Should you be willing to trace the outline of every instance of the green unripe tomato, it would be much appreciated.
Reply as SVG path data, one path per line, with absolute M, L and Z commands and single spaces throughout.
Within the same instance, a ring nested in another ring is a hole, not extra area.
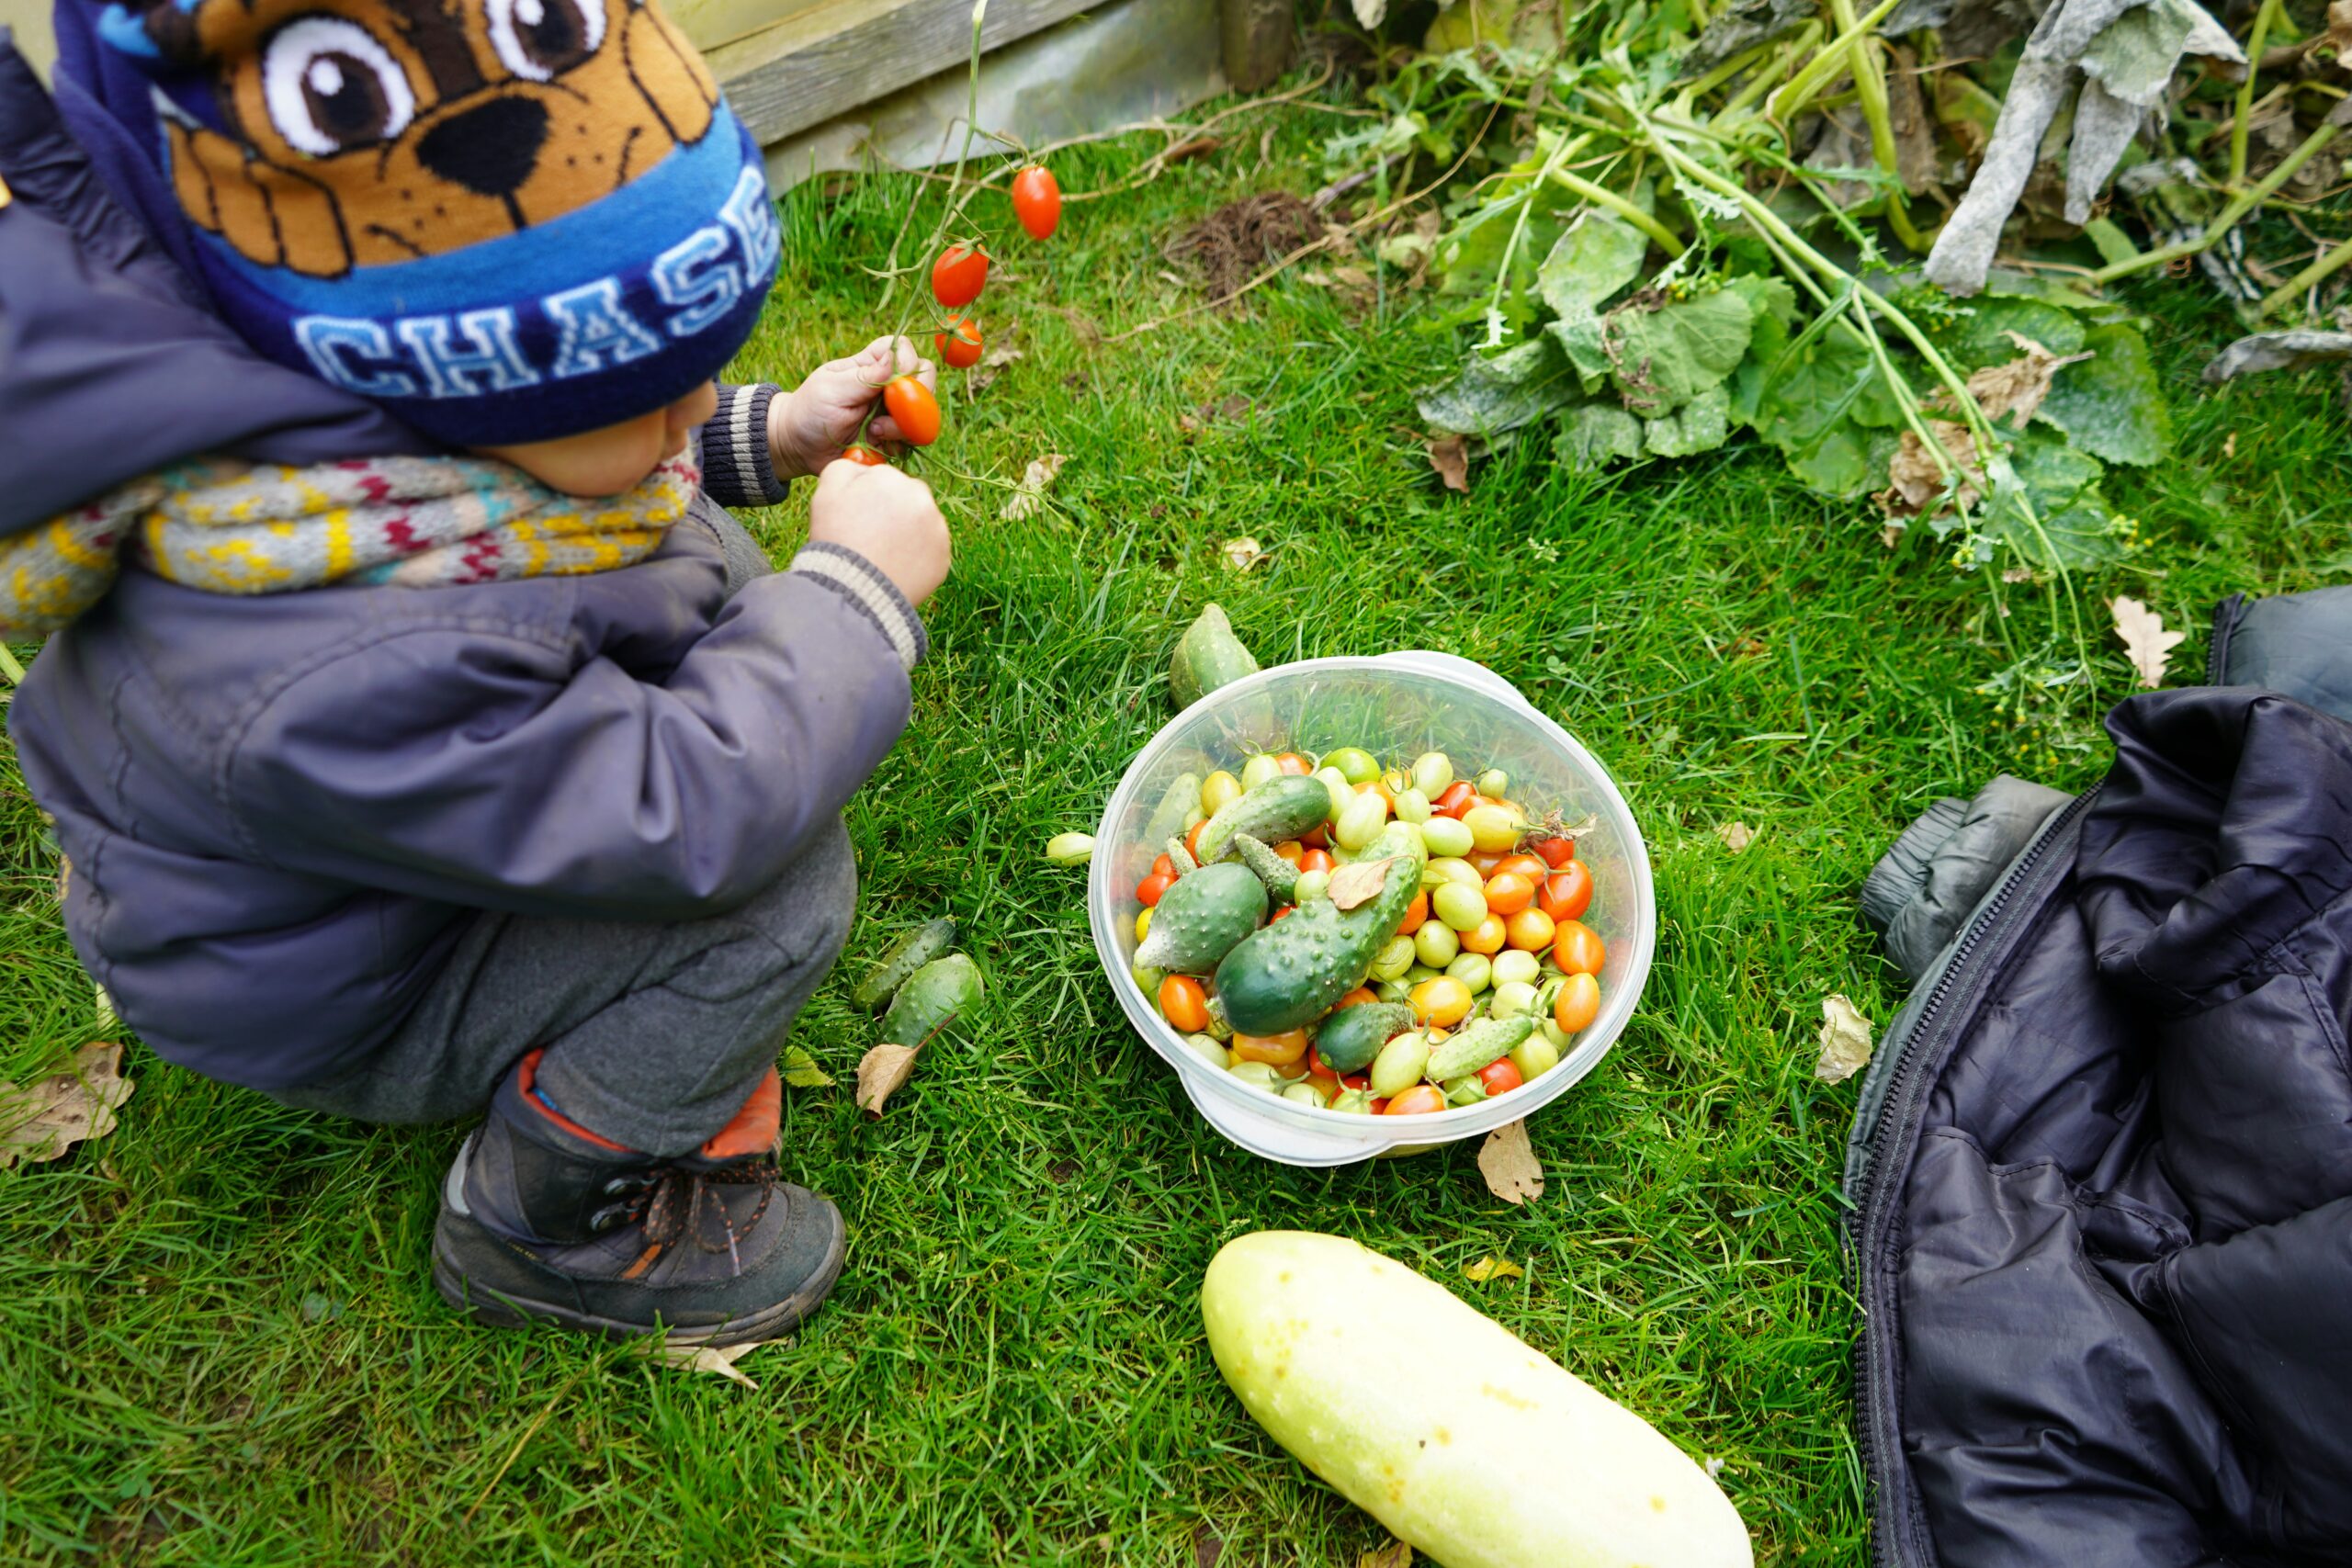
M 1370 1090 L 1375 1098 L 1390 1098 L 1421 1080 L 1431 1050 L 1426 1036 L 1416 1031 L 1398 1035 L 1385 1045 L 1370 1069 Z
M 1281 774 L 1280 766 L 1274 756 L 1269 753 L 1259 753 L 1249 758 L 1244 765 L 1239 781 L 1244 792 L 1253 791 Z
M 1451 1080 L 1442 1085 L 1447 1105 L 1452 1108 L 1458 1108 L 1476 1103 L 1488 1097 L 1485 1080 L 1472 1073 Z
M 1385 981 L 1398 980 L 1412 967 L 1417 953 L 1413 937 L 1399 935 L 1385 944 L 1375 957 L 1371 967 L 1371 974 L 1374 978 Z
M 1397 820 L 1417 826 L 1427 822 L 1432 814 L 1430 800 L 1420 791 L 1409 787 L 1400 792 L 1395 792 L 1394 813 Z
M 1442 970 L 1417 961 L 1403 978 L 1409 997 L 1410 988 L 1427 980 L 1441 976 Z
M 1369 1115 L 1373 1113 L 1372 1100 L 1374 1097 L 1368 1089 L 1346 1089 L 1329 1103 L 1328 1109 L 1345 1114 Z
M 1524 828 L 1513 813 L 1499 806 L 1482 806 L 1474 807 L 1463 816 L 1462 825 L 1470 831 L 1476 850 L 1494 854 L 1510 850 L 1516 844 Z
M 1510 783 L 1509 775 L 1503 770 L 1489 768 L 1477 776 L 1474 786 L 1478 794 L 1491 799 L 1501 799 L 1507 795 Z
M 1532 1035 L 1510 1055 L 1509 1058 L 1519 1070 L 1524 1081 L 1531 1082 L 1557 1065 L 1561 1058 L 1560 1052 L 1542 1032 Z
M 1464 822 L 1449 818 L 1432 816 L 1418 826 L 1429 855 L 1433 859 L 1466 856 L 1476 848 L 1476 837 L 1471 828 Z
M 1323 1108 L 1326 1103 L 1322 1091 L 1313 1083 L 1302 1080 L 1289 1085 L 1281 1091 L 1282 1098 L 1295 1103 Z
M 1411 784 L 1433 799 L 1453 783 L 1455 775 L 1453 764 L 1444 752 L 1429 751 L 1417 758 L 1411 768 Z
M 1213 815 L 1243 793 L 1243 783 L 1228 771 L 1219 770 L 1209 774 L 1203 784 L 1200 805 L 1204 814 Z
M 1218 1071 L 1227 1070 L 1231 1065 L 1229 1054 L 1218 1041 L 1204 1032 L 1184 1036 L 1186 1045 L 1205 1063 Z
M 1522 981 L 1504 981 L 1497 984 L 1490 1008 L 1491 1015 L 1498 1020 L 1507 1020 L 1522 1016 L 1532 1009 L 1536 993 L 1534 987 Z
M 1467 861 L 1457 857 L 1443 857 L 1429 862 L 1424 874 L 1424 885 L 1432 888 L 1453 883 L 1483 892 L 1485 880 Z
M 1540 1023 L 1537 1035 L 1531 1038 L 1541 1039 L 1553 1048 L 1555 1058 L 1570 1048 L 1572 1038 L 1568 1033 L 1561 1029 L 1546 1011 Z
M 1156 997 L 1162 983 L 1166 977 L 1166 971 L 1148 965 L 1136 964 L 1132 967 L 1132 976 L 1136 983 L 1147 995 Z
M 1343 747 L 1326 754 L 1322 759 L 1322 765 L 1337 769 L 1351 785 L 1363 784 L 1379 777 L 1381 771 L 1378 761 L 1366 750 L 1354 747 Z
M 1461 982 L 1475 995 L 1487 988 L 1491 981 L 1491 962 L 1486 955 L 1464 952 L 1446 966 L 1446 974 Z
M 1351 851 L 1360 851 L 1380 834 L 1387 820 L 1387 802 L 1374 791 L 1352 796 L 1339 815 L 1333 835 L 1341 846 Z
M 1311 900 L 1328 896 L 1330 873 L 1318 870 L 1301 874 L 1295 886 L 1292 901 L 1295 905 L 1304 905 Z
M 1413 937 L 1417 953 L 1422 963 L 1437 970 L 1451 963 L 1460 951 L 1458 932 L 1440 921 L 1432 920 L 1423 924 Z M 1156 993 L 1157 986 L 1149 988 Z
M 1358 797 L 1342 775 L 1335 768 L 1324 767 L 1316 771 L 1313 777 L 1324 785 L 1330 799 L 1329 819 L 1336 820 Z
M 1234 1064 L 1229 1070 L 1230 1076 L 1251 1087 L 1272 1092 L 1280 1092 L 1284 1083 L 1273 1066 L 1263 1062 L 1244 1061 Z
M 1458 933 L 1475 930 L 1487 918 L 1488 908 L 1483 892 L 1478 888 L 1450 881 L 1431 893 L 1431 908 L 1440 922 Z
M 1532 1006 L 1536 984 L 1542 973 L 1541 963 L 1533 953 L 1511 948 L 1494 956 L 1493 964 L 1495 981 L 1498 987 L 1507 984 L 1526 984 L 1530 988 L 1530 1001 Z
M 1410 987 L 1401 976 L 1398 979 L 1376 981 L 1373 987 L 1377 1000 L 1388 1003 L 1403 1003 L 1408 1000 Z

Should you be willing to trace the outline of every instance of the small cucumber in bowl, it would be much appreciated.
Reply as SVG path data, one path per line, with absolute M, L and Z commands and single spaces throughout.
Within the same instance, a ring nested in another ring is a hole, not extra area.
M 1328 821 L 1332 802 L 1324 784 L 1313 778 L 1281 774 L 1228 804 L 1209 819 L 1199 837 L 1197 859 L 1204 865 L 1223 861 L 1233 847 L 1234 835 L 1246 832 L 1270 845 L 1297 838 Z

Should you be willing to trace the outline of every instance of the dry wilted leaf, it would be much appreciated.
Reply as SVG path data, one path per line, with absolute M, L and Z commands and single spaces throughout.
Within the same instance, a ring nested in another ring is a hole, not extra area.
M 760 1385 L 735 1364 L 749 1353 L 776 1341 L 758 1340 L 723 1347 L 646 1344 L 639 1353 L 680 1371 L 718 1375 L 756 1393 Z
M 1905 428 L 1889 465 L 1890 488 L 1877 498 L 1886 512 L 1894 516 L 1933 515 L 1951 504 L 1944 497 L 1944 477 L 1931 452 L 1914 431 Z M 1973 505 L 1984 490 L 1985 479 L 1977 462 L 1973 440 L 1967 427 L 1952 422 L 1930 419 L 1926 424 L 1943 449 L 1948 461 L 1961 477 L 1956 503 L 1963 510 Z
M 1020 483 L 1001 510 L 1000 516 L 1004 521 L 1023 521 L 1042 509 L 1042 498 L 1068 460 L 1066 454 L 1050 453 L 1030 462 Z
M 1843 994 L 1833 994 L 1822 1002 L 1824 1021 L 1820 1033 L 1820 1053 L 1814 1076 L 1821 1082 L 1834 1084 L 1847 1079 L 1869 1062 L 1873 1045 L 1871 1025 Z
M 1385 1546 L 1360 1555 L 1357 1568 L 1410 1568 L 1415 1560 L 1412 1548 L 1406 1543 L 1393 1540 Z
M 1392 856 L 1371 862 L 1360 862 L 1339 867 L 1331 873 L 1327 891 L 1331 902 L 1341 911 L 1351 910 L 1377 896 L 1385 885 L 1389 868 L 1396 858 Z
M 1465 1278 L 1475 1282 L 1482 1283 L 1494 1279 L 1523 1278 L 1524 1269 L 1516 1263 L 1489 1255 L 1464 1269 Z
M 873 1045 L 858 1064 L 855 1102 L 869 1112 L 879 1115 L 888 1098 L 908 1080 L 918 1054 L 917 1049 L 891 1043 Z
M 1492 1194 L 1516 1206 L 1543 1195 L 1544 1185 L 1542 1169 L 1529 1142 L 1523 1121 L 1514 1122 L 1491 1133 L 1483 1144 L 1476 1161 Z
M 65 1069 L 42 1078 L 23 1089 L 0 1080 L 0 1169 L 61 1158 L 80 1142 L 107 1135 L 117 1125 L 113 1111 L 130 1097 L 135 1082 L 119 1075 L 122 1046 L 112 1042 L 96 1042 L 77 1048 Z
M 978 366 L 970 372 L 967 378 L 970 389 L 975 392 L 984 390 L 1011 365 L 1024 357 L 1024 354 L 1008 335 L 997 342 L 986 351 Z
M 2334 51 L 2339 61 L 2352 67 L 2352 0 L 2333 0 L 2326 11 L 2325 42 Z
M 1447 489 L 1463 493 L 1469 492 L 1467 437 L 1460 434 L 1451 434 L 1442 437 L 1430 436 L 1426 443 L 1429 462 Z
M 1723 843 L 1728 852 L 1735 854 L 1744 852 L 1754 840 L 1755 831 L 1743 822 L 1735 820 L 1730 822 L 1720 824 L 1713 829 L 1714 834 Z
M 2185 639 L 2187 634 L 2165 629 L 2160 615 L 2137 600 L 2124 595 L 2109 602 L 2114 626 L 2143 688 L 2155 689 L 2162 684 L 2170 650 Z
M 1221 561 L 1227 570 L 1238 572 L 1246 572 L 1260 564 L 1266 557 L 1258 540 L 1251 536 L 1241 536 L 1227 540 L 1220 547 Z
M 2091 352 L 2059 356 L 2033 340 L 2013 332 L 2005 334 L 2022 351 L 2021 357 L 2005 364 L 1982 367 L 1967 378 L 1966 388 L 1978 402 L 1989 423 L 2012 415 L 2014 427 L 2023 431 L 2036 415 L 2050 389 L 2056 369 L 2095 357 Z

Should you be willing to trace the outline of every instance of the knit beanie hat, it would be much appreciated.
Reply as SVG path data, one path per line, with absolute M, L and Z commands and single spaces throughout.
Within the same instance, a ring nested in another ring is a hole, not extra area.
M 650 0 L 62 0 L 60 103 L 77 122 L 103 114 L 98 161 L 198 275 L 230 323 L 266 355 L 379 403 L 421 432 L 453 446 L 506 445 L 578 434 L 660 408 L 712 378 L 746 338 L 776 268 L 779 238 L 756 145 L 721 99 L 704 62 Z

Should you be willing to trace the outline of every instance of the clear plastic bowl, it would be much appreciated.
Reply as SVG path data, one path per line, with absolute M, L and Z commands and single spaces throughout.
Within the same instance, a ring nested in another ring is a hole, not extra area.
M 1254 1154 L 1295 1167 L 1331 1167 L 1475 1137 L 1535 1112 L 1571 1087 L 1605 1055 L 1636 1007 L 1653 956 L 1657 916 L 1646 847 L 1625 800 L 1606 770 L 1580 744 L 1493 672 L 1456 656 L 1416 651 L 1377 657 L 1317 659 L 1270 669 L 1212 693 L 1171 720 L 1133 761 L 1103 812 L 1090 874 L 1089 910 L 1092 934 L 1110 983 L 1137 1032 L 1176 1071 L 1201 1114 L 1227 1139 Z M 1145 837 L 1179 777 L 1238 767 L 1248 753 L 1274 746 L 1316 754 L 1345 745 L 1362 746 L 1392 766 L 1434 749 L 1447 752 L 1464 774 L 1497 766 L 1510 775 L 1512 797 L 1532 811 L 1558 807 L 1569 820 L 1597 819 L 1577 848 L 1595 881 L 1595 898 L 1585 919 L 1607 943 L 1600 1011 L 1555 1067 L 1522 1089 L 1472 1106 L 1408 1117 L 1359 1116 L 1294 1103 L 1217 1071 L 1192 1052 L 1132 976 L 1137 885 L 1164 846 Z

